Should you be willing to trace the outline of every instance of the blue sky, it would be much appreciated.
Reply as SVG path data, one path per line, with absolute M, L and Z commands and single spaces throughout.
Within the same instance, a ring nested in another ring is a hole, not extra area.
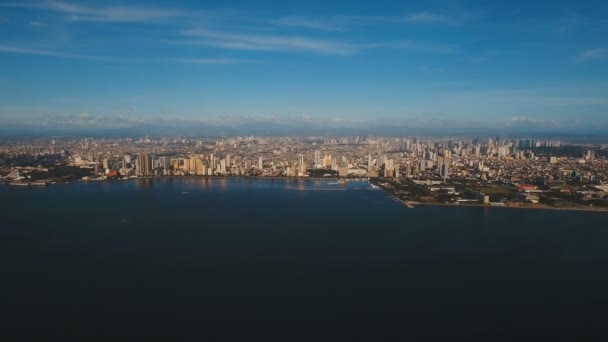
M 63 1 L 0 1 L 0 125 L 9 126 L 96 128 L 118 128 L 150 123 L 230 125 L 245 122 L 315 123 L 324 126 L 364 126 L 377 121 L 413 126 L 500 128 L 538 127 L 559 130 L 594 130 L 608 128 L 608 1 L 399 1 L 339 2 L 323 1 L 163 2 Z

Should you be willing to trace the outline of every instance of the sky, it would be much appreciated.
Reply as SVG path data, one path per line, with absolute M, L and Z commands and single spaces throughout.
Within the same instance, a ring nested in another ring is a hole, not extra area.
M 0 1 L 0 130 L 67 129 L 89 131 L 158 126 L 177 130 L 195 127 L 219 128 L 239 127 L 243 130 L 264 127 L 352 128 L 381 127 L 435 130 L 445 132 L 471 130 L 527 130 L 575 132 L 608 132 L 608 1 L 340 1 L 125 1 Z

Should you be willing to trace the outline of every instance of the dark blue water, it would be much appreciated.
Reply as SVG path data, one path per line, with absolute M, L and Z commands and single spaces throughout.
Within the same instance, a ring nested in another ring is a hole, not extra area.
M 0 262 L 3 320 L 0 334 L 15 340 L 68 338 L 85 341 L 94 339 L 247 340 L 260 336 L 285 340 L 472 340 L 535 340 L 542 339 L 606 340 L 608 305 L 608 214 L 576 212 L 473 208 L 419 207 L 409 210 L 380 191 L 361 190 L 366 184 L 330 185 L 301 181 L 231 179 L 172 179 L 55 185 L 40 189 L 0 187 Z M 343 191 L 306 191 L 313 189 L 350 189 Z

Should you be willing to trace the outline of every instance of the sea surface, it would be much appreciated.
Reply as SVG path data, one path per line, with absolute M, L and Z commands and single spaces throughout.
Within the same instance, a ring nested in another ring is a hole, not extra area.
M 410 210 L 380 190 L 372 190 L 366 182 L 339 184 L 309 180 L 184 178 L 77 183 L 36 188 L 0 187 L 0 310 L 5 318 L 1 320 L 0 340 L 178 340 L 201 341 L 228 340 L 301 340 L 428 341 L 466 340 L 485 341 L 508 340 L 605 340 L 608 335 L 608 213 L 491 208 L 420 206 Z

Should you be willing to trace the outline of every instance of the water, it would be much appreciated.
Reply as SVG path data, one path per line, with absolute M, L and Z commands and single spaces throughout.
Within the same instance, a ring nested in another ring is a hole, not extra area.
M 243 340 L 261 336 L 283 340 L 353 339 L 368 340 L 438 340 L 455 339 L 481 340 L 558 338 L 574 340 L 603 337 L 608 315 L 608 215 L 603 213 L 422 206 L 410 210 L 381 191 L 366 190 L 367 184 L 328 185 L 323 182 L 239 179 L 169 179 L 56 185 L 41 189 L 0 187 L 0 243 L 2 310 L 9 318 L 3 320 L 2 340 L 46 338 L 95 339 Z

